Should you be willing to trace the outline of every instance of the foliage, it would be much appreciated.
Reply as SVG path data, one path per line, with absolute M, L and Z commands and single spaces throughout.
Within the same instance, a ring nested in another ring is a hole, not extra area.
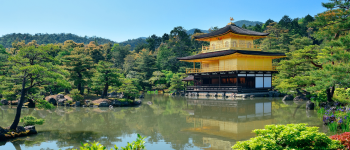
M 119 44 L 114 44 L 111 51 L 112 51 L 112 59 L 115 66 L 116 67 L 121 69 L 123 66 L 124 62 L 124 58 L 129 54 L 130 54 L 130 45 L 123 46 L 117 45 Z
M 115 145 L 114 148 L 116 150 L 140 150 L 145 149 L 145 141 L 144 141 L 146 137 L 143 137 L 138 134 L 136 135 L 138 136 L 136 140 L 131 143 L 129 143 L 128 141 L 127 146 L 123 147 L 120 148 Z M 92 142 L 94 143 L 88 143 L 82 144 L 82 147 L 80 147 L 80 150 L 104 150 L 108 149 L 106 147 L 102 145 L 97 142 Z M 75 150 L 77 150 L 76 148 Z
M 97 40 L 100 43 L 115 43 L 115 42 L 108 39 L 106 39 L 98 37 L 86 37 L 88 36 L 83 37 L 73 34 L 69 33 L 51 34 L 45 34 L 39 33 L 32 35 L 33 34 L 24 33 L 26 34 L 18 33 L 11 33 L 13 34 L 8 34 L 1 37 L 0 38 L 0 42 L 4 47 L 8 48 L 12 46 L 12 42 L 25 40 L 28 41 L 36 40 L 39 45 L 43 44 L 56 43 L 62 43 L 68 40 L 73 40 L 78 43 L 83 43 L 87 44 L 91 41 Z
M 83 102 L 84 97 L 80 94 L 79 90 L 75 89 L 74 89 L 70 92 L 70 96 L 73 100 L 74 101 L 78 101 Z
M 102 97 L 106 97 L 108 92 L 109 86 L 116 86 L 116 87 L 120 86 L 121 83 L 119 78 L 122 76 L 119 69 L 112 67 L 114 66 L 113 63 L 112 63 L 105 61 L 100 61 L 96 66 L 96 71 L 94 75 L 93 81 L 95 86 L 98 87 L 98 85 L 103 85 L 99 87 L 101 87 L 104 88 L 100 90 L 104 91 L 102 93 Z
M 19 84 L 7 87 L 4 91 L 4 93 L 11 93 L 15 94 L 21 91 L 20 101 L 19 99 L 17 114 L 21 112 L 21 108 L 23 105 L 26 94 L 31 94 L 36 91 L 36 88 L 42 87 L 48 85 L 53 84 L 64 87 L 69 87 L 70 85 L 66 80 L 65 76 L 69 75 L 67 71 L 56 65 L 57 60 L 56 60 L 49 54 L 55 50 L 52 45 L 36 45 L 34 40 L 33 43 L 30 43 L 24 47 L 23 47 L 18 50 L 16 50 L 16 54 L 12 54 L 9 58 L 9 63 L 12 67 L 11 76 L 7 76 L 7 82 L 16 82 L 21 84 Z M 10 128 L 14 130 L 17 126 L 21 115 L 16 115 L 15 121 L 13 123 Z
M 346 132 L 344 133 L 337 135 L 339 134 L 331 136 L 330 137 L 331 139 L 340 141 L 343 146 L 344 144 L 345 148 L 350 149 L 350 132 Z
M 350 89 L 340 88 L 336 88 L 334 94 L 334 99 L 339 102 L 344 103 L 350 103 Z
M 52 109 L 56 107 L 54 105 L 50 103 L 45 100 L 36 100 L 36 107 L 39 109 Z
M 150 84 L 152 85 L 152 89 L 159 90 L 164 90 L 166 87 L 166 82 L 165 78 L 166 80 L 164 73 L 160 71 L 155 71 L 154 73 L 153 71 L 153 75 L 149 80 Z
M 74 102 L 70 100 L 67 101 L 65 101 L 65 104 L 72 104 Z
M 42 125 L 44 123 L 44 119 L 37 119 L 36 117 L 32 116 L 25 116 L 19 120 L 21 121 L 19 122 L 22 122 L 24 126 L 40 125 Z
M 77 47 L 72 51 L 72 55 L 68 55 L 62 58 L 64 59 L 62 60 L 65 66 L 65 68 L 70 74 L 69 79 L 74 82 L 74 84 L 80 92 L 81 95 L 85 94 L 84 93 L 83 86 L 87 84 L 87 80 L 84 79 L 89 78 L 93 77 L 92 76 L 92 72 L 90 70 L 94 67 L 93 63 L 94 63 L 92 58 L 80 52 L 79 51 L 79 47 Z
M 185 75 L 181 73 L 177 73 L 179 74 L 174 74 L 172 78 L 170 83 L 170 87 L 169 90 L 180 90 L 184 89 L 184 82 L 182 81 L 182 77 Z
M 264 129 L 257 129 L 253 131 L 258 136 L 246 141 L 239 141 L 231 148 L 236 149 L 247 150 L 249 149 L 254 150 L 267 149 L 265 150 L 272 149 L 325 149 L 323 150 L 330 149 L 336 149 L 343 148 L 339 141 L 330 139 L 326 134 L 318 132 L 318 127 L 307 127 L 307 124 L 290 124 L 286 125 L 266 125 Z
M 134 85 L 136 85 L 135 81 L 137 80 L 129 78 L 125 78 L 123 79 L 122 80 L 122 84 L 119 89 L 118 92 L 122 92 L 123 94 L 129 98 L 136 98 L 139 94 L 138 95 L 139 91 L 138 88 Z

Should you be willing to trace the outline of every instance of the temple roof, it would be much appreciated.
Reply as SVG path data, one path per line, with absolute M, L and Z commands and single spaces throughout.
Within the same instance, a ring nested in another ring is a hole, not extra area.
M 195 55 L 183 57 L 176 58 L 179 60 L 190 60 L 199 59 L 215 57 L 223 56 L 237 53 L 249 55 L 255 55 L 272 56 L 287 56 L 283 53 L 272 53 L 268 52 L 254 51 L 236 50 L 227 50 L 223 51 L 220 51 L 207 53 L 203 53 Z
M 268 33 L 259 32 L 248 30 L 249 29 L 244 29 L 233 24 L 229 24 L 224 27 L 212 32 L 205 34 L 196 36 L 193 38 L 198 39 L 210 37 L 221 35 L 225 33 L 230 32 L 230 31 L 234 33 L 243 35 L 260 36 L 266 36 L 270 34 Z
M 192 75 L 190 75 L 185 78 L 181 80 L 183 81 L 193 81 L 194 80 L 194 76 Z

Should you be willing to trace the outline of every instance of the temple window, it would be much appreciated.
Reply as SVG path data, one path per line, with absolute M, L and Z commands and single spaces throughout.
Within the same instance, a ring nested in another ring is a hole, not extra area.
M 239 47 L 244 47 L 245 43 L 245 41 L 243 40 L 239 40 Z
M 219 78 L 212 78 L 211 80 L 211 84 L 219 84 Z
M 249 41 L 247 44 L 247 48 L 251 48 L 251 43 Z
M 215 44 L 212 44 L 212 49 L 215 49 Z
M 233 41 L 232 43 L 232 47 L 236 47 L 236 41 Z
M 225 47 L 229 47 L 229 42 L 227 40 L 225 43 Z

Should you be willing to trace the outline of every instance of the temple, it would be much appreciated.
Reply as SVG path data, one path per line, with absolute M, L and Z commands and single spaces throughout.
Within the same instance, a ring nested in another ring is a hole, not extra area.
M 261 51 L 258 45 L 253 44 L 254 40 L 267 37 L 270 33 L 265 33 L 253 31 L 241 28 L 232 23 L 230 23 L 224 27 L 212 32 L 193 37 L 199 41 L 206 41 L 210 42 L 210 46 L 202 46 L 202 50 L 200 54 L 178 58 L 178 60 L 188 62 L 193 62 L 193 68 L 187 68 L 186 72 L 189 76 L 182 81 L 193 81 L 195 86 L 188 86 L 186 92 L 190 93 L 209 92 L 231 93 L 268 92 L 272 87 L 271 83 L 272 81 L 272 73 L 276 72 L 276 67 L 272 65 L 272 60 L 274 59 L 286 57 L 284 53 L 273 53 Z M 196 63 L 200 63 L 199 67 L 196 68 Z

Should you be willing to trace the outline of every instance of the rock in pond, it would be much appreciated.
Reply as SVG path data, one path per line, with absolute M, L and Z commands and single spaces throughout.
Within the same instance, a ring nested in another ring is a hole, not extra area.
M 48 102 L 54 105 L 58 105 L 57 104 L 56 98 L 55 100 L 52 96 L 51 98 L 49 98 Z
M 2 101 L 1 99 L 1 104 L 6 105 L 10 104 L 9 103 L 7 100 L 3 99 Z
M 281 93 L 279 91 L 275 91 L 274 94 L 275 97 L 280 97 Z
M 57 100 L 57 105 L 62 106 L 64 106 L 65 101 L 67 101 L 67 99 L 61 99 Z
M 26 131 L 24 127 L 20 126 L 17 126 L 16 131 L 17 133 L 24 132 Z
M 9 132 L 9 130 L 7 129 L 3 129 L 5 128 L 0 127 L 0 133 L 6 134 L 5 133 Z
M 75 101 L 75 106 L 78 107 L 82 106 L 81 105 L 81 104 L 78 100 L 76 103 Z
M 302 95 L 303 96 L 297 96 L 292 100 L 297 101 L 305 101 L 309 100 L 307 97 Z
M 113 100 L 111 103 L 112 106 L 120 106 L 121 104 L 121 102 L 117 100 Z
M 150 101 L 147 102 L 148 105 L 152 105 L 153 103 Z
M 292 101 L 294 97 L 291 95 L 285 95 L 282 100 L 283 101 Z
M 5 134 L 1 133 L 0 134 L 0 141 L 5 141 L 6 139 L 6 138 Z
M 314 110 L 314 103 L 310 101 L 307 101 L 306 105 L 306 109 L 309 110 Z
M 36 134 L 37 132 L 35 128 L 35 126 L 25 126 L 25 128 L 24 126 L 25 130 L 29 130 L 29 133 L 27 134 Z
M 134 101 L 133 104 L 134 105 L 139 105 L 143 102 L 139 100 L 138 101 Z
M 56 100 L 62 99 L 66 99 L 65 98 L 63 94 L 59 94 L 56 96 Z
M 97 106 L 100 107 L 109 107 L 109 104 L 106 102 L 102 102 Z

